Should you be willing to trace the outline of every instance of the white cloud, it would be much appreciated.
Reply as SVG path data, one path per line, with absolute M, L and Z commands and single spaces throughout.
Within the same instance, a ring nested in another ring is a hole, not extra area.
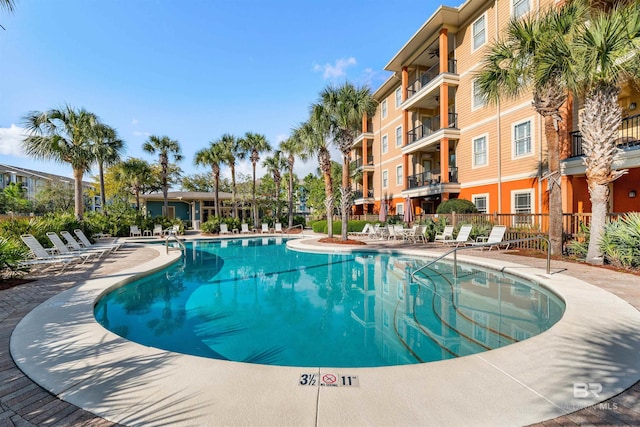
M 131 124 L 135 126 L 136 125 L 139 123 L 138 119 L 134 118 L 134 120 L 133 118 Z
M 334 80 L 346 76 L 346 69 L 350 66 L 356 65 L 357 61 L 353 56 L 348 58 L 343 58 L 337 59 L 333 65 L 328 63 L 322 66 L 317 64 L 314 65 L 313 70 L 317 72 L 323 71 L 323 78 L 327 80 Z
M 147 132 L 138 131 L 134 131 L 133 134 L 135 136 L 142 136 L 147 137 L 151 135 L 151 133 Z
M 13 124 L 8 128 L 0 128 L 0 154 L 21 157 L 26 157 L 22 149 L 22 142 L 26 136 L 26 130 Z

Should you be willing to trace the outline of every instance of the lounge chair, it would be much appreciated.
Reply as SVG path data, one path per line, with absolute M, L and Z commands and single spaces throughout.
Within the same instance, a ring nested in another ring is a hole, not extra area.
M 65 266 L 73 262 L 81 262 L 84 264 L 86 257 L 74 255 L 65 255 L 55 254 L 45 249 L 33 235 L 29 234 L 25 234 L 20 237 L 30 250 L 33 258 L 26 260 L 21 264 L 25 266 L 30 266 L 40 264 L 60 264 Z
M 241 233 L 244 234 L 249 234 L 250 232 L 248 226 L 248 224 L 244 223 L 242 223 L 241 226 Z
M 230 234 L 230 232 L 228 229 L 228 225 L 225 223 L 221 223 L 220 225 L 220 229 L 219 234 Z
M 86 249 L 79 251 L 71 251 L 62 240 L 57 233 L 53 232 L 47 232 L 46 235 L 52 243 L 54 247 L 58 254 L 65 255 L 75 255 L 85 257 L 85 262 L 91 257 L 95 256 L 99 259 L 103 255 L 105 251 L 104 249 L 96 251 L 90 249 Z
M 270 232 L 269 227 L 267 223 L 262 223 L 261 226 L 261 233 L 268 233 Z
M 130 237 L 142 236 L 142 234 L 140 230 L 137 225 L 131 225 L 130 228 Z
M 360 232 L 353 231 L 348 233 L 349 235 L 358 236 L 369 236 L 369 235 L 371 232 L 373 227 L 370 223 L 366 223 L 363 228 Z
M 163 229 L 161 224 L 155 224 L 153 230 L 153 236 L 162 236 L 163 234 Z
M 502 243 L 506 230 L 506 226 L 500 225 L 494 225 L 491 231 L 489 236 L 481 236 L 477 237 L 476 242 L 470 244 L 473 246 L 479 246 L 483 249 L 487 247 L 491 250 L 494 246 L 499 250 L 501 246 L 506 245 L 505 250 L 509 248 L 510 243 Z
M 274 233 L 283 233 L 282 224 L 280 223 L 275 223 L 274 227 Z
M 442 233 L 437 233 L 435 236 L 434 241 L 437 242 L 442 243 L 446 243 L 448 239 L 449 240 L 453 239 L 453 234 L 454 226 L 450 225 L 446 225 Z
M 177 225 L 172 225 L 172 226 L 163 230 L 164 235 L 168 235 L 166 236 L 172 235 L 176 235 L 176 237 L 179 233 L 179 226 Z
M 124 243 L 112 242 L 113 243 L 103 242 L 92 244 L 81 229 L 74 229 L 74 233 L 78 238 L 82 246 L 86 248 L 110 248 L 114 252 L 121 248 Z
M 59 233 L 63 236 L 67 243 L 67 246 L 74 251 L 79 252 L 86 251 L 90 251 L 94 252 L 99 253 L 99 258 L 106 253 L 112 252 L 114 248 L 107 247 L 85 248 L 67 231 L 62 231 Z
M 468 243 L 470 234 L 472 230 L 472 224 L 466 224 L 461 226 L 456 238 L 451 240 L 445 241 L 446 244 L 458 247 L 459 246 L 463 246 Z

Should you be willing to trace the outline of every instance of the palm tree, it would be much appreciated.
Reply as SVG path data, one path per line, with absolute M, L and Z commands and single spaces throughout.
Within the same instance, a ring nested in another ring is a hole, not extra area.
M 351 203 L 351 190 L 349 170 L 350 155 L 354 139 L 361 128 L 362 120 L 365 115 L 374 116 L 377 106 L 368 87 L 357 87 L 347 81 L 341 87 L 327 87 L 320 93 L 320 102 L 323 107 L 323 111 L 327 116 L 326 120 L 330 123 L 330 131 L 331 137 L 342 155 L 342 183 L 341 190 L 342 232 L 342 240 L 348 240 L 348 220 Z
M 259 154 L 263 152 L 267 152 L 271 150 L 271 146 L 264 135 L 248 132 L 247 132 L 240 142 L 241 146 L 249 156 L 249 158 L 252 164 L 253 175 L 252 192 L 252 203 L 254 224 L 258 224 L 258 211 L 256 201 L 256 165 L 260 159 Z
M 136 158 L 130 158 L 125 161 L 117 164 L 114 176 L 117 182 L 126 187 L 135 195 L 136 201 L 136 210 L 140 210 L 140 193 L 142 193 L 151 186 L 152 174 L 152 169 L 148 162 L 144 160 Z
M 576 42 L 575 57 L 579 71 L 585 72 L 579 86 L 585 93 L 584 108 L 580 115 L 579 129 L 582 136 L 586 175 L 592 206 L 592 214 L 589 244 L 587 254 L 587 262 L 594 264 L 603 264 L 603 259 L 600 244 L 605 227 L 610 193 L 609 184 L 627 172 L 626 170 L 612 170 L 613 160 L 619 150 L 616 145 L 622 120 L 622 113 L 618 101 L 620 86 L 629 80 L 640 78 L 640 70 L 638 66 L 638 47 L 640 39 L 640 13 L 636 2 L 615 4 L 610 10 L 595 10 L 589 20 L 582 25 L 579 36 Z
M 14 10 L 15 4 L 14 0 L 0 0 L 0 9 L 4 9 L 11 13 Z M 0 28 L 5 29 L 1 24 Z
M 220 169 L 220 164 L 224 162 L 224 149 L 219 141 L 211 141 L 209 147 L 196 152 L 194 162 L 197 165 L 210 166 L 214 181 L 214 200 L 215 216 L 217 217 L 221 215 L 219 199 Z
M 276 208 L 275 210 L 276 222 L 278 222 L 281 214 L 281 207 L 279 201 L 280 190 L 282 177 L 281 171 L 287 166 L 287 161 L 282 155 L 281 151 L 276 151 L 273 155 L 268 157 L 263 161 L 263 165 L 272 175 L 274 180 L 275 186 L 275 191 L 274 200 Z
M 161 167 L 161 183 L 164 202 L 163 215 L 168 216 L 168 180 L 169 158 L 171 154 L 176 162 L 182 160 L 179 142 L 171 139 L 167 136 L 158 137 L 158 136 L 152 135 L 142 146 L 143 150 L 151 154 L 159 154 L 159 163 Z
M 548 147 L 549 217 L 549 236 L 552 254 L 562 254 L 562 194 L 560 186 L 560 139 L 558 122 L 562 121 L 561 108 L 568 98 L 568 90 L 575 86 L 575 70 L 570 47 L 575 36 L 576 26 L 584 17 L 585 9 L 578 2 L 569 2 L 558 8 L 553 7 L 540 15 L 532 14 L 524 18 L 512 19 L 508 25 L 505 37 L 491 45 L 482 62 L 480 71 L 476 76 L 476 83 L 480 91 L 489 101 L 497 104 L 502 96 L 516 98 L 527 92 L 533 92 L 533 105 L 537 113 L 543 117 L 545 134 Z
M 124 142 L 118 138 L 116 131 L 111 127 L 101 123 L 96 127 L 93 139 L 93 143 L 94 152 L 98 166 L 102 206 L 103 212 L 106 212 L 106 197 L 104 177 L 104 167 L 114 165 L 120 161 L 122 151 L 124 150 Z
M 218 141 L 222 148 L 222 157 L 224 162 L 230 167 L 232 183 L 232 195 L 233 217 L 237 219 L 238 217 L 238 208 L 236 200 L 237 195 L 236 180 L 235 165 L 237 159 L 243 159 L 245 154 L 239 143 L 239 139 L 230 134 L 224 134 Z
M 328 143 L 330 134 L 330 124 L 324 111 L 324 107 L 320 104 L 313 104 L 311 107 L 311 112 L 309 120 L 298 127 L 295 132 L 304 145 L 305 151 L 311 155 L 317 155 L 320 170 L 323 177 L 326 197 L 325 202 L 327 220 L 328 238 L 333 238 L 333 229 L 332 224 L 335 194 L 334 196 L 333 183 L 331 172 L 331 156 Z
M 293 205 L 293 184 L 294 175 L 293 171 L 296 156 L 305 162 L 308 157 L 303 142 L 298 134 L 297 130 L 294 131 L 291 137 L 281 142 L 279 148 L 280 152 L 285 156 L 288 166 L 289 177 L 288 188 L 288 218 L 289 222 L 288 226 L 290 229 L 293 225 L 293 216 L 294 212 Z
M 28 135 L 23 141 L 23 148 L 26 154 L 37 159 L 50 160 L 70 164 L 73 170 L 75 189 L 75 215 L 78 220 L 83 220 L 84 204 L 82 189 L 82 180 L 85 172 L 90 171 L 90 166 L 97 160 L 91 143 L 95 128 L 99 122 L 96 115 L 83 109 L 76 110 L 67 104 L 65 107 L 44 112 L 33 111 L 24 116 L 24 125 Z

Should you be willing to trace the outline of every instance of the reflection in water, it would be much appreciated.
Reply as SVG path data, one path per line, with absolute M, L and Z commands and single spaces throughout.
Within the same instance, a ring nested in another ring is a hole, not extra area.
M 197 243 L 189 247 L 181 263 L 116 290 L 102 299 L 95 307 L 96 318 L 102 325 L 136 342 L 169 350 L 208 357 L 255 363 L 301 366 L 353 367 L 422 363 L 471 354 L 517 342 L 546 330 L 560 318 L 565 308 L 557 297 L 541 287 L 513 276 L 469 266 L 459 266 L 458 277 L 454 279 L 449 263 L 437 263 L 412 283 L 410 273 L 425 264 L 425 260 L 396 255 L 366 253 L 342 254 L 310 254 L 288 251 L 280 239 L 261 238 Z

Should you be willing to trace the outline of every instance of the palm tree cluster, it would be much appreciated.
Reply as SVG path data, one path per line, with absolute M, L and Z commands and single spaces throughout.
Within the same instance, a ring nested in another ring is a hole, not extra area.
M 627 171 L 621 170 L 613 171 L 613 160 L 618 151 L 616 142 L 622 119 L 621 109 L 618 103 L 618 95 L 622 85 L 640 78 L 638 51 L 640 39 L 640 10 L 637 1 L 615 3 L 600 9 L 580 0 L 573 0 L 535 15 L 513 20 L 509 23 L 504 37 L 491 45 L 476 78 L 481 92 L 491 101 L 498 103 L 502 96 L 515 97 L 527 92 L 532 93 L 534 109 L 544 118 L 545 137 L 548 145 L 548 163 L 550 227 L 549 231 L 552 253 L 560 254 L 562 249 L 562 209 L 560 183 L 560 154 L 562 146 L 567 143 L 566 137 L 560 133 L 559 121 L 567 121 L 563 109 L 570 96 L 584 100 L 579 126 L 583 141 L 587 179 L 592 205 L 592 221 L 587 261 L 591 263 L 603 263 L 599 245 L 605 225 L 609 193 L 609 184 Z

